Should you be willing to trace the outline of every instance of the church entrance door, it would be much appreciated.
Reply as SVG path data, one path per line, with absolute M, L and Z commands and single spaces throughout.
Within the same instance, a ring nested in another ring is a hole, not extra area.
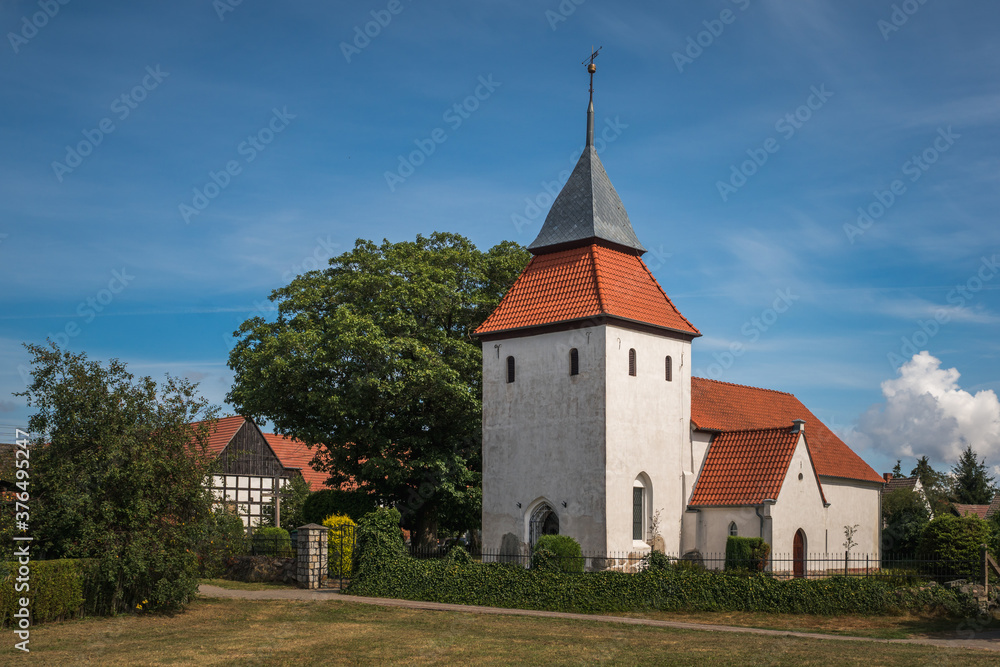
M 797 578 L 801 578 L 805 576 L 805 539 L 803 531 L 800 529 L 794 534 L 793 545 L 793 576 Z

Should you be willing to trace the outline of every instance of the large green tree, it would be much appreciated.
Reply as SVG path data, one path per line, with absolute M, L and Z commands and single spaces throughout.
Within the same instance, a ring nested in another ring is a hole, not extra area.
M 921 536 L 930 519 L 929 510 L 921 494 L 909 489 L 900 488 L 882 496 L 883 537 L 883 552 L 898 554 L 914 554 L 917 550 Z
M 169 377 L 159 387 L 150 377 L 135 378 L 120 361 L 112 360 L 106 365 L 87 360 L 85 355 L 61 351 L 53 344 L 49 347 L 26 345 L 32 356 L 32 382 L 22 394 L 34 411 L 28 427 L 37 436 L 31 450 L 31 504 L 30 530 L 35 538 L 36 557 L 82 557 L 99 559 L 92 583 L 99 587 L 99 611 L 112 613 L 151 609 L 167 610 L 179 608 L 197 592 L 197 558 L 194 550 L 211 510 L 211 499 L 203 484 L 212 467 L 207 453 L 208 423 L 195 430 L 189 423 L 213 416 L 205 400 L 197 396 L 195 384 Z
M 946 473 L 939 472 L 932 467 L 927 456 L 925 455 L 917 460 L 915 467 L 910 472 L 911 477 L 916 476 L 920 481 L 925 495 L 931 507 L 932 516 L 940 516 L 949 511 L 951 481 Z
M 993 482 L 993 477 L 988 474 L 985 460 L 980 460 L 970 444 L 962 454 L 952 470 L 953 477 L 952 494 L 955 502 L 966 504 L 990 504 L 996 492 Z
M 240 413 L 255 419 L 272 421 L 276 431 L 317 447 L 315 463 L 330 474 L 330 486 L 356 482 L 361 493 L 398 508 L 419 545 L 435 538 L 438 528 L 455 530 L 478 526 L 481 503 L 481 345 L 471 334 L 499 302 L 528 261 L 528 252 L 516 243 L 504 242 L 483 253 L 461 235 L 437 233 L 401 243 L 357 241 L 354 249 L 330 260 L 330 268 L 306 273 L 269 296 L 278 308 L 275 322 L 256 317 L 241 325 L 229 362 L 236 378 L 228 399 Z

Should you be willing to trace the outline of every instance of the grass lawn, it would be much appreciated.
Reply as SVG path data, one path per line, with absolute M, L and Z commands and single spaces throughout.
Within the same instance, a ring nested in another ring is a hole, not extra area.
M 200 583 L 231 590 L 272 590 L 276 589 L 293 590 L 297 588 L 294 584 L 290 584 L 267 582 L 257 582 L 253 583 L 229 580 L 225 579 L 201 579 Z
M 170 617 L 148 616 L 89 619 L 48 624 L 32 629 L 31 655 L 23 655 L 5 646 L 4 664 L 112 664 L 300 665 L 305 664 L 637 664 L 800 665 L 924 665 L 931 664 L 998 665 L 998 653 L 918 646 L 773 637 L 624 626 L 598 622 L 477 615 L 459 612 L 434 612 L 378 607 L 349 602 L 263 601 L 203 599 L 192 604 L 186 612 Z

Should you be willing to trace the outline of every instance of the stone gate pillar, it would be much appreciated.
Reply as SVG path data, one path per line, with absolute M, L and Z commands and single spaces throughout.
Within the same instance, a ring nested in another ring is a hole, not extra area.
M 320 588 L 325 582 L 327 578 L 328 558 L 328 534 L 329 528 L 313 523 L 297 528 L 297 543 L 296 578 L 298 587 L 309 589 Z

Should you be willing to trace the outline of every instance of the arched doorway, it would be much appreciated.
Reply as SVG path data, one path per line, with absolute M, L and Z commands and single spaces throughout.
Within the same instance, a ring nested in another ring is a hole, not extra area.
M 559 520 L 554 510 L 546 503 L 541 503 L 533 512 L 530 519 L 530 545 L 532 549 L 537 542 L 539 537 L 543 535 L 552 535 L 559 534 Z
M 805 552 L 806 542 L 805 535 L 802 529 L 798 529 L 794 535 L 793 544 L 793 576 L 797 578 L 801 578 L 805 576 L 806 571 Z

